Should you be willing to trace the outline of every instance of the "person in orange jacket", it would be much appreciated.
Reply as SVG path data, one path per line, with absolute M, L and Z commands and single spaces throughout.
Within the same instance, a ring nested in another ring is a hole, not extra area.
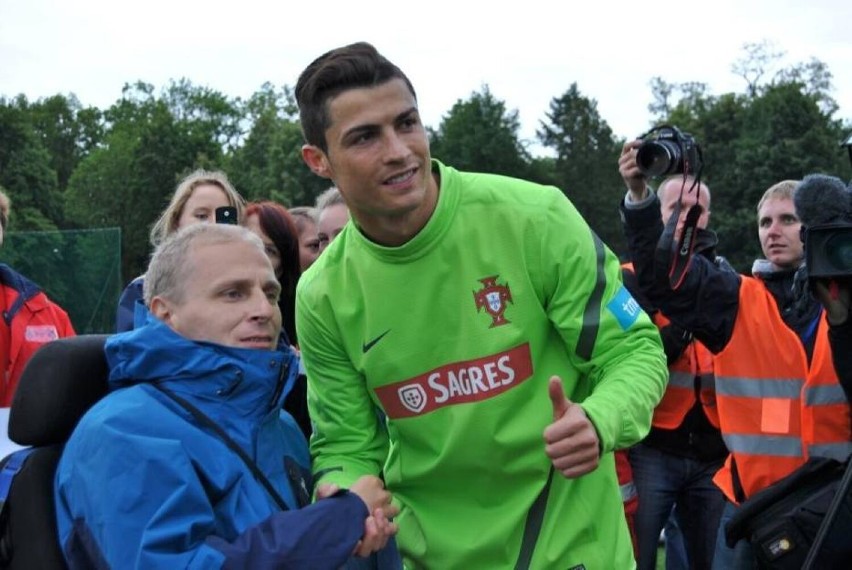
M 35 351 L 47 342 L 63 337 L 74 336 L 75 332 L 67 313 L 48 298 L 39 286 L 7 265 L 0 263 L 0 310 L 2 314 L 0 321 L 0 371 L 2 375 L 0 386 L 0 407 L 9 407 L 22 372 L 26 363 Z M 9 222 L 10 208 L 10 199 L 0 190 L 0 247 Z
M 632 181 L 621 208 L 631 256 L 642 288 L 651 301 L 713 351 L 718 409 L 722 434 L 731 455 L 713 480 L 727 497 L 714 559 L 714 568 L 750 568 L 755 556 L 746 540 L 729 549 L 724 540 L 724 526 L 741 502 L 792 472 L 812 456 L 846 458 L 852 449 L 849 406 L 832 364 L 827 321 L 821 304 L 814 297 L 797 295 L 791 286 L 803 259 L 803 245 L 800 238 L 800 222 L 791 197 L 799 181 L 782 181 L 767 189 L 757 207 L 758 234 L 765 258 L 755 261 L 751 277 L 720 270 L 701 256 L 693 256 L 680 280 L 670 279 L 671 257 L 665 254 L 676 249 L 663 231 L 657 196 L 648 191 L 638 169 L 628 174 Z M 625 144 L 623 154 L 635 154 L 640 141 Z M 684 191 L 687 207 L 695 201 Z

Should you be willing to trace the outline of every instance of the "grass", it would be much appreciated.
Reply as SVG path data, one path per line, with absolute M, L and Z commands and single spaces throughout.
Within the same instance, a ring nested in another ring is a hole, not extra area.
M 665 570 L 665 547 L 661 545 L 658 549 L 657 553 L 656 566 L 656 570 Z

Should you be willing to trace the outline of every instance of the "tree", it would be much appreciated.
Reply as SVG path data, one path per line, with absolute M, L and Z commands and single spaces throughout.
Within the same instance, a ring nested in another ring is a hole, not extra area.
M 235 149 L 230 156 L 227 169 L 232 180 L 247 199 L 272 199 L 287 206 L 304 205 L 313 205 L 317 195 L 329 186 L 329 182 L 314 175 L 301 160 L 301 148 L 303 139 L 298 121 L 296 105 L 291 91 L 286 86 L 278 90 L 267 82 L 242 106 L 242 114 L 250 126 L 242 145 Z
M 147 264 L 149 249 L 148 230 L 170 199 L 179 180 L 196 168 L 222 169 L 225 158 L 224 148 L 233 142 L 236 118 L 240 116 L 235 104 L 217 93 L 182 81 L 171 85 L 157 98 L 152 86 L 141 82 L 125 86 L 121 98 L 105 112 L 107 127 L 103 145 L 84 159 L 71 177 L 67 194 L 67 212 L 70 220 L 82 227 L 122 227 L 122 272 L 125 280 L 140 274 Z
M 56 229 L 62 218 L 62 198 L 58 191 L 56 174 L 51 165 L 51 157 L 34 130 L 27 114 L 15 103 L 0 98 L 0 185 L 6 188 L 14 206 L 14 217 L 10 222 L 10 228 L 17 230 L 38 229 Z
M 486 84 L 480 92 L 473 92 L 467 101 L 459 99 L 443 118 L 437 130 L 428 129 L 432 155 L 461 170 L 494 173 L 525 178 L 529 170 L 530 156 L 520 141 L 518 134 L 520 127 L 519 116 L 516 110 L 508 111 L 504 102 L 495 98 Z
M 674 124 L 684 131 L 691 131 L 690 127 L 694 127 L 698 116 L 702 114 L 714 100 L 708 95 L 708 88 L 706 84 L 699 82 L 687 82 L 676 84 L 666 82 L 659 77 L 655 77 L 650 82 L 653 100 L 648 109 L 654 117 L 653 125 L 665 124 Z M 672 103 L 672 98 L 675 94 L 680 94 L 677 103 Z
M 832 74 L 825 63 L 815 58 L 811 58 L 809 62 L 796 64 L 788 68 L 783 69 L 776 75 L 774 83 L 779 84 L 797 83 L 803 86 L 804 93 L 814 98 L 817 102 L 822 112 L 827 115 L 832 115 L 840 108 L 830 94 L 833 89 L 832 84 Z
M 207 87 L 193 85 L 188 79 L 183 78 L 177 81 L 171 81 L 163 93 L 161 99 L 167 106 L 176 123 L 185 127 L 187 135 L 195 146 L 200 147 L 216 145 L 218 150 L 210 154 L 209 158 L 219 162 L 225 152 L 233 150 L 239 144 L 242 132 L 240 123 L 243 117 L 238 101 L 230 99 L 223 94 Z
M 744 270 L 748 268 L 752 259 L 760 255 L 755 228 L 756 214 L 755 207 L 764 190 L 776 182 L 786 179 L 797 180 L 812 172 L 840 173 L 844 158 L 839 151 L 840 129 L 838 124 L 821 111 L 816 96 L 807 94 L 799 83 L 786 83 L 768 87 L 744 108 L 736 138 L 729 143 L 728 162 L 713 169 L 715 211 L 726 215 L 715 215 L 716 228 L 719 233 L 722 249 L 735 265 Z
M 719 233 L 720 243 L 719 251 L 741 271 L 748 271 L 754 258 L 761 256 L 756 234 L 756 205 L 765 189 L 782 179 L 800 179 L 810 172 L 826 172 L 848 177 L 849 165 L 837 146 L 843 135 L 842 124 L 831 117 L 836 110 L 831 97 L 831 75 L 825 65 L 816 60 L 786 68 L 771 75 L 771 67 L 782 55 L 770 51 L 766 43 L 746 46 L 747 55 L 733 70 L 747 79 L 747 92 L 743 94 L 728 93 L 718 97 L 709 96 L 704 89 L 683 90 L 680 100 L 668 106 L 668 115 L 659 119 L 692 133 L 703 149 L 704 161 L 703 179 L 710 187 L 713 198 L 711 226 Z M 678 86 L 670 86 L 670 92 L 676 91 Z
M 82 159 L 98 145 L 103 135 L 102 113 L 98 109 L 91 107 L 83 108 L 75 96 L 54 95 L 29 104 L 20 96 L 18 100 L 22 103 L 22 108 L 29 116 L 35 132 L 50 155 L 50 165 L 56 173 L 59 191 L 63 192 L 67 187 L 71 174 Z
M 597 102 L 582 95 L 575 82 L 561 97 L 552 100 L 547 115 L 548 122 L 542 122 L 537 135 L 543 146 L 555 150 L 556 156 L 553 167 L 556 184 L 565 192 L 595 232 L 618 254 L 627 252 L 618 216 L 617 206 L 624 191 L 624 185 L 618 173 L 617 162 L 623 142 L 616 139 L 610 127 L 600 116 L 597 110 Z
M 746 80 L 747 89 L 746 94 L 753 98 L 757 96 L 761 83 L 761 79 L 768 74 L 771 68 L 784 57 L 784 51 L 775 51 L 772 43 L 766 40 L 756 43 L 746 43 L 743 47 L 745 54 L 731 66 L 732 72 Z
M 674 84 L 666 82 L 661 77 L 657 76 L 651 79 L 650 83 L 652 98 L 652 102 L 648 105 L 648 109 L 652 116 L 655 123 L 663 122 L 663 119 L 671 114 L 672 110 L 672 104 L 671 99 L 676 87 Z

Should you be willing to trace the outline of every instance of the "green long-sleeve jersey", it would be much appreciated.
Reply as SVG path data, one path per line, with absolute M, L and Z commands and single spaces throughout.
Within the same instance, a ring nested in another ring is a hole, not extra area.
M 346 487 L 362 475 L 382 473 L 400 508 L 398 542 L 407 568 L 632 568 L 633 559 L 611 451 L 634 443 L 647 434 L 653 409 L 662 396 L 668 372 L 657 330 L 622 285 L 619 263 L 558 189 L 500 176 L 460 172 L 433 161 L 440 183 L 437 208 L 424 228 L 403 247 L 383 247 L 371 242 L 351 222 L 300 280 L 297 296 L 297 330 L 309 382 L 308 397 L 315 431 L 310 443 L 318 482 L 334 482 Z M 554 419 L 547 384 L 552 375 L 561 376 L 568 399 L 580 403 L 597 430 L 602 446 L 601 466 L 585 476 L 569 480 L 553 469 L 545 450 L 543 431 Z

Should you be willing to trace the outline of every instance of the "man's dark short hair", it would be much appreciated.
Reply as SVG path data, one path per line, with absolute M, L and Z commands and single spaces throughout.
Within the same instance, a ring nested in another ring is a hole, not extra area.
M 329 101 L 346 90 L 379 86 L 393 79 L 402 79 L 416 100 L 415 90 L 406 75 L 395 65 L 383 56 L 370 43 L 360 42 L 335 49 L 323 54 L 306 67 L 299 77 L 295 89 L 296 100 L 299 108 L 302 131 L 306 142 L 319 148 L 324 152 L 328 150 L 325 132 L 330 125 L 329 108 Z

